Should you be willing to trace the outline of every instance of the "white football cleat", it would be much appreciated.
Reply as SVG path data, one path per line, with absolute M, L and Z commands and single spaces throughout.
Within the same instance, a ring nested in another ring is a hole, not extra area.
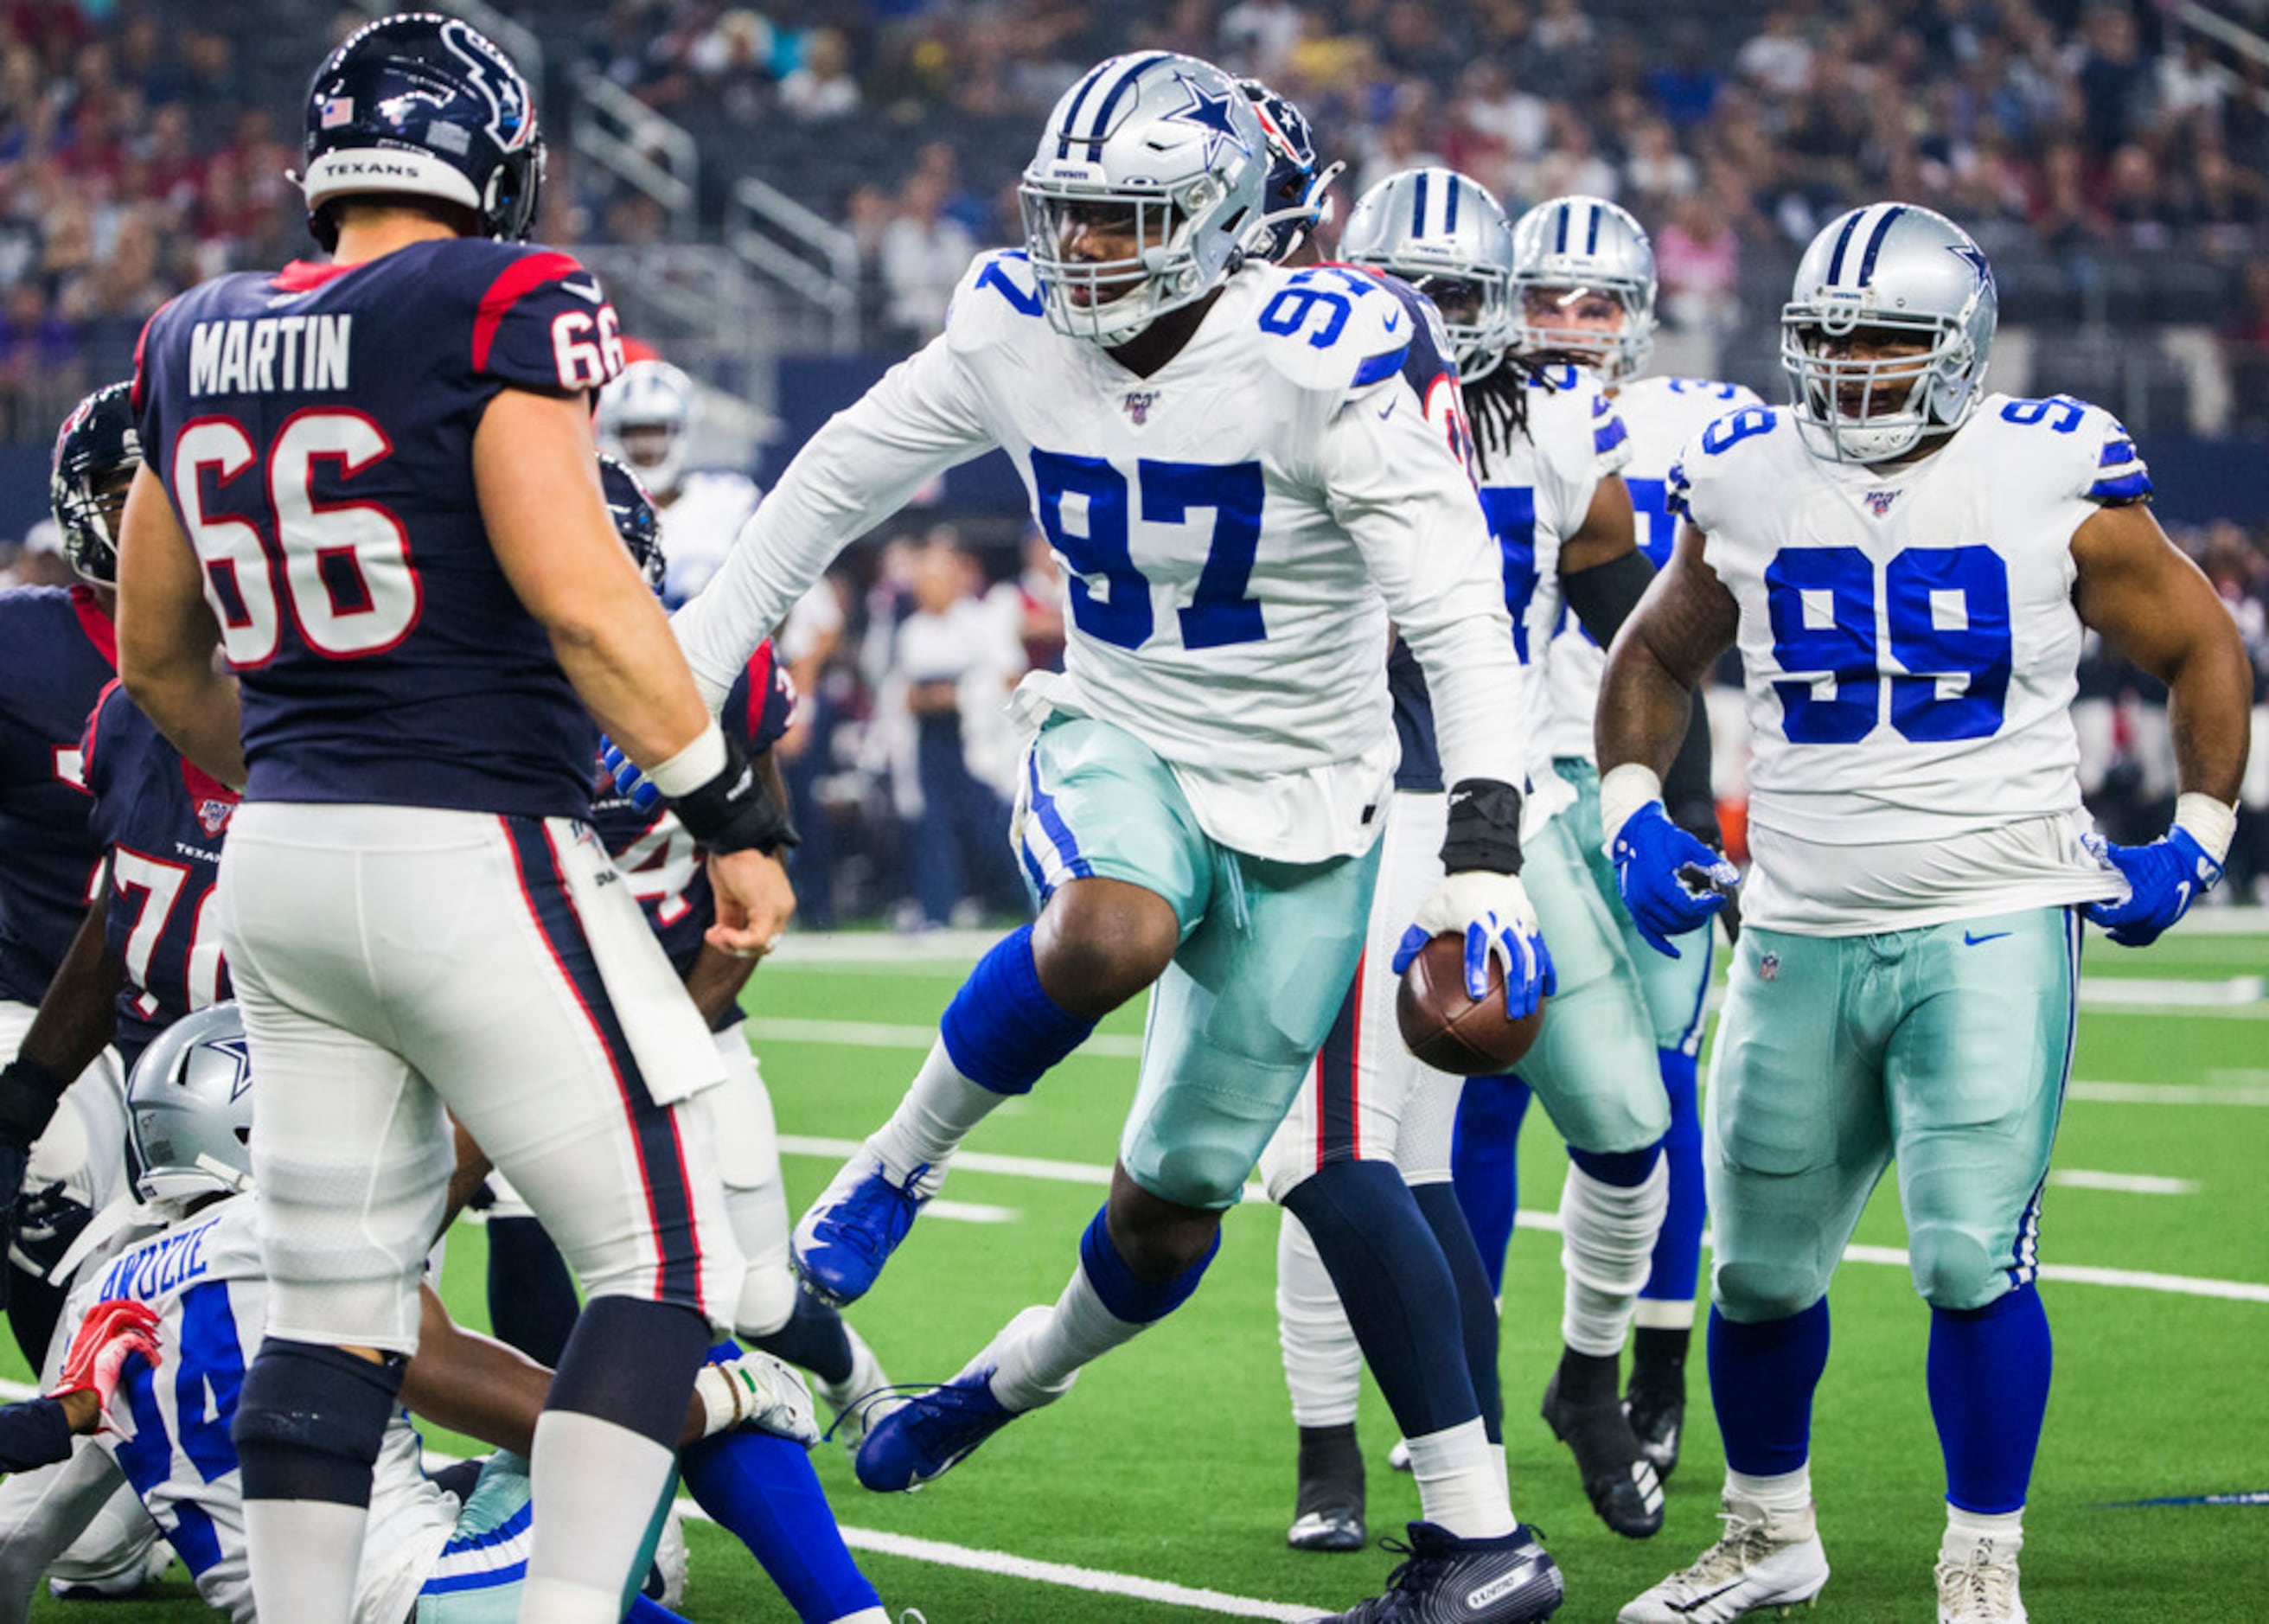
M 1723 1624 L 1760 1612 L 1811 1606 L 1830 1575 L 1811 1506 L 1799 1513 L 1774 1512 L 1727 1493 L 1723 1499 L 1725 1534 L 1689 1568 L 1673 1575 L 1626 1606 L 1618 1614 L 1618 1624 Z
M 1409 1448 L 1407 1440 L 1399 1438 L 1390 1450 L 1388 1461 L 1391 1470 L 1401 1473 L 1408 1473 L 1413 1470 Z
M 1974 1540 L 1965 1560 L 1952 1560 L 1944 1551 L 1935 1570 L 1940 1624 L 2027 1624 L 2028 1616 L 2020 1595 L 2016 1551 L 1989 1538 Z

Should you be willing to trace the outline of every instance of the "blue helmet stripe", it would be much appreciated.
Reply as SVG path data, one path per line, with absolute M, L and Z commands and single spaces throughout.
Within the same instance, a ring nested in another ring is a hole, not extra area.
M 1880 253 L 1892 224 L 1907 210 L 1903 205 L 1894 205 L 1888 209 L 1876 225 L 1867 242 L 1858 272 L 1858 282 L 1863 287 L 1870 282 Z
M 1413 202 L 1410 232 L 1412 238 L 1422 238 L 1426 235 L 1425 225 L 1429 184 L 1429 173 L 1422 169 L 1415 173 L 1412 189 Z
M 1090 70 L 1080 85 L 1061 129 L 1057 156 L 1061 159 L 1068 159 L 1073 130 L 1077 125 L 1079 112 L 1102 75 L 1102 65 Z
M 1589 221 L 1585 250 L 1586 255 L 1596 255 L 1601 220 L 1604 211 L 1603 206 L 1593 203 L 1590 207 Z
M 1838 235 L 1828 277 L 1828 284 L 1831 286 L 1840 284 L 1846 251 L 1860 221 L 1868 210 L 1864 208 L 1854 211 L 1847 218 L 1843 230 Z
M 1091 145 L 1100 144 L 1108 135 L 1111 118 L 1120 100 L 1149 69 L 1170 57 L 1172 53 L 1159 51 L 1144 57 L 1129 67 L 1112 87 L 1099 104 L 1088 127 L 1089 134 L 1081 139 Z
M 1456 232 L 1460 196 L 1465 187 L 1458 177 L 1452 176 L 1446 181 L 1445 217 L 1444 222 L 1445 234 L 1452 234 Z
M 1571 209 L 1569 204 L 1563 203 L 1556 207 L 1555 212 L 1556 227 L 1554 253 L 1558 254 L 1567 253 Z

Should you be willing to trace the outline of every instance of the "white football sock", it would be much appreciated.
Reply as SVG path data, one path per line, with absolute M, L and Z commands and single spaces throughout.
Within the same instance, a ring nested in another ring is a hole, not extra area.
M 367 1514 L 366 1507 L 332 1502 L 247 1498 L 243 1509 L 255 1598 L 262 1616 L 324 1624 L 344 1624 L 351 1618 Z
M 1800 1513 L 1813 1503 L 1808 1462 L 1789 1473 L 1753 1476 L 1728 1469 L 1726 1486 L 1727 1495 L 1750 1502 L 1769 1512 Z
M 1571 1162 L 1562 1192 L 1563 1266 L 1566 1275 L 1563 1331 L 1564 1346 L 1578 1354 L 1603 1357 L 1621 1355 L 1640 1292 L 1651 1273 L 1652 1251 L 1667 1208 L 1667 1163 L 1659 1156 L 1644 1180 L 1636 1186 L 1608 1185 Z
M 1947 1526 L 1942 1539 L 1941 1560 L 1958 1563 L 1965 1561 L 1978 1544 L 1992 1541 L 1997 1557 L 2013 1557 L 2022 1548 L 2022 1509 L 2002 1514 L 1973 1513 L 1948 1503 Z
M 1288 1209 L 1281 1213 L 1276 1302 L 1282 1362 L 1295 1424 L 1305 1428 L 1346 1425 L 1356 1421 L 1363 1365 L 1361 1351 L 1329 1274 L 1304 1226 Z
M 1637 1327 L 1643 1329 L 1692 1330 L 1696 1316 L 1696 1307 L 1694 1299 L 1673 1301 L 1642 1296 L 1637 1302 L 1634 1321 Z
M 883 1160 L 894 1180 L 903 1181 L 914 1169 L 928 1164 L 941 1177 L 943 1167 L 971 1131 L 1007 1097 L 972 1081 L 956 1068 L 941 1037 L 932 1048 L 892 1116 L 867 1142 Z
M 581 1412 L 547 1408 L 537 1421 L 530 1458 L 534 1528 L 520 1618 L 535 1624 L 618 1624 L 627 1582 L 676 1464 L 676 1452 L 625 1427 Z
M 1408 1440 L 1413 1473 L 1421 1494 L 1422 1517 L 1460 1539 L 1489 1539 L 1511 1534 L 1518 1525 L 1506 1495 L 1501 1451 L 1489 1443 L 1482 1421 L 1477 1417 L 1457 1426 Z
M 1007 1407 L 1018 1412 L 1052 1402 L 1068 1391 L 1082 1366 L 1139 1335 L 1148 1326 L 1120 1319 L 1105 1306 L 1082 1266 L 1077 1268 L 1054 1306 L 1028 1308 L 1005 1327 L 978 1362 L 996 1363 L 990 1384 L 994 1396 Z

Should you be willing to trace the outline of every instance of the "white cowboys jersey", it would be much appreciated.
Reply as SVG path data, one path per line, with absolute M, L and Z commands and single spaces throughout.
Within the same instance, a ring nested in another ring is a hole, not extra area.
M 676 616 L 678 636 L 713 705 L 747 655 L 839 550 L 942 469 L 999 445 L 1016 466 L 1068 580 L 1067 671 L 1028 677 L 1017 709 L 1030 721 L 1052 710 L 1108 719 L 1170 764 L 1207 834 L 1235 850 L 1307 863 L 1368 848 L 1397 754 L 1384 671 L 1390 617 L 1428 670 L 1449 776 L 1518 782 L 1533 727 L 1527 683 L 1512 653 L 1494 549 L 1467 476 L 1464 426 L 1430 306 L 1397 284 L 1347 268 L 1248 266 L 1231 277 L 1186 349 L 1149 378 L 1134 376 L 1098 345 L 1053 331 L 1024 254 L 996 251 L 979 257 L 957 293 L 945 331 L 813 438 L 758 511 L 713 587 Z
M 1514 619 L 1516 654 L 1548 685 L 1558 654 L 1554 631 L 1564 614 L 1559 562 L 1562 544 L 1581 528 L 1601 481 L 1622 469 L 1629 458 L 1628 432 L 1593 373 L 1583 369 L 1560 365 L 1526 384 L 1526 432 L 1508 451 L 1489 451 L 1481 483 L 1483 508 L 1499 548 L 1505 602 Z M 1533 789 L 1524 809 L 1524 823 L 1531 831 L 1573 801 L 1572 791 L 1552 772 L 1548 735 L 1541 728 L 1533 737 L 1527 769 Z
M 267 1288 L 258 1249 L 256 1195 L 226 1199 L 85 1273 L 68 1305 L 57 1336 L 65 1342 L 89 1308 L 104 1298 L 137 1298 L 158 1310 L 163 1362 L 154 1372 L 137 1362 L 120 1389 L 110 1413 L 130 1414 L 131 1437 L 107 1430 L 92 1442 L 111 1457 L 192 1574 L 203 1600 L 243 1624 L 255 1620 L 239 1466 L 230 1433 L 239 1388 L 265 1332 Z M 387 1431 L 375 1467 L 367 1529 L 356 1591 L 354 1624 L 402 1624 L 453 1529 L 459 1502 L 424 1477 L 417 1434 L 398 1415 Z M 107 1496 L 115 1478 L 93 1491 Z
M 1743 904 L 1745 922 L 1807 934 L 1843 935 L 2118 894 L 2122 886 L 2082 852 L 2077 741 L 2070 717 L 2082 630 L 2073 600 L 2072 535 L 2101 506 L 2147 497 L 2150 478 L 2126 431 L 2103 410 L 2063 396 L 2033 402 L 1991 395 L 1934 454 L 1901 467 L 1847 466 L 1812 456 L 1786 410 L 1751 406 L 1715 421 L 1684 450 L 1672 492 L 1707 537 L 1704 558 L 1737 602 L 1752 739 L 1750 830 L 1756 870 Z
M 759 488 L 747 476 L 729 471 L 700 471 L 684 476 L 676 498 L 664 506 L 656 502 L 661 542 L 667 563 L 663 599 L 672 609 L 698 594 L 715 574 L 762 497 Z
M 1628 433 L 1629 460 L 1622 471 L 1633 504 L 1637 545 L 1659 571 L 1667 565 L 1674 543 L 1677 518 L 1667 504 L 1670 470 L 1688 441 L 1717 417 L 1762 402 L 1753 391 L 1741 385 L 1696 379 L 1654 376 L 1623 383 L 1610 398 Z M 1546 727 L 1546 753 L 1555 759 L 1593 760 L 1593 719 L 1606 661 L 1605 651 L 1571 614 L 1562 614 L 1555 634 L 1548 665 L 1549 714 Z

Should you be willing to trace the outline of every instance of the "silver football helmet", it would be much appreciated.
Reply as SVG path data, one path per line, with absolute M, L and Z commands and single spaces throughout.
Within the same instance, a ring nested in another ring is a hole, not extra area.
M 1029 256 L 1050 323 L 1061 332 L 1112 346 L 1126 343 L 1166 312 L 1202 299 L 1237 268 L 1246 236 L 1263 215 L 1271 154 L 1254 105 L 1224 71 L 1194 57 L 1156 50 L 1111 58 L 1084 75 L 1057 103 L 1018 187 Z M 1073 257 L 1084 242 L 1105 233 L 1125 237 L 1130 251 L 1112 258 Z
M 1341 260 L 1394 274 L 1430 296 L 1443 317 L 1462 384 L 1474 382 L 1497 367 L 1511 336 L 1511 308 L 1509 295 L 1510 225 L 1501 206 L 1481 183 L 1453 169 L 1423 167 L 1397 172 L 1375 184 L 1356 201 L 1343 232 L 1339 250 Z
M 691 380 L 678 367 L 656 358 L 632 362 L 600 392 L 596 423 L 600 451 L 626 462 L 649 491 L 667 495 L 676 490 L 687 456 L 697 394 Z
M 1975 241 L 1955 224 L 1926 208 L 1881 202 L 1849 211 L 1822 230 L 1802 255 L 1781 321 L 1781 362 L 1792 383 L 1792 416 L 1814 454 L 1840 461 L 1870 464 L 1903 455 L 1927 436 L 1948 435 L 1966 421 L 1980 397 L 1997 320 L 1998 296 L 1990 263 Z M 1860 329 L 1905 334 L 1928 346 L 1917 356 L 1863 360 L 1850 358 L 1842 342 Z
M 1629 211 L 1607 199 L 1578 195 L 1552 199 L 1528 210 L 1512 229 L 1511 273 L 1514 347 L 1525 352 L 1556 351 L 1597 354 L 1601 375 L 1612 382 L 1639 374 L 1651 356 L 1656 328 L 1657 274 L 1654 252 L 1646 232 Z M 1555 318 L 1589 297 L 1611 297 L 1622 310 L 1622 327 L 1613 334 Z
M 128 1085 L 131 1163 L 138 1194 L 146 1202 L 186 1201 L 206 1194 L 235 1192 L 249 1186 L 252 1175 L 248 1140 L 253 1118 L 251 1064 L 239 1008 L 233 1002 L 223 1002 L 188 1015 L 169 1027 L 152 1042 L 136 1064 Z

